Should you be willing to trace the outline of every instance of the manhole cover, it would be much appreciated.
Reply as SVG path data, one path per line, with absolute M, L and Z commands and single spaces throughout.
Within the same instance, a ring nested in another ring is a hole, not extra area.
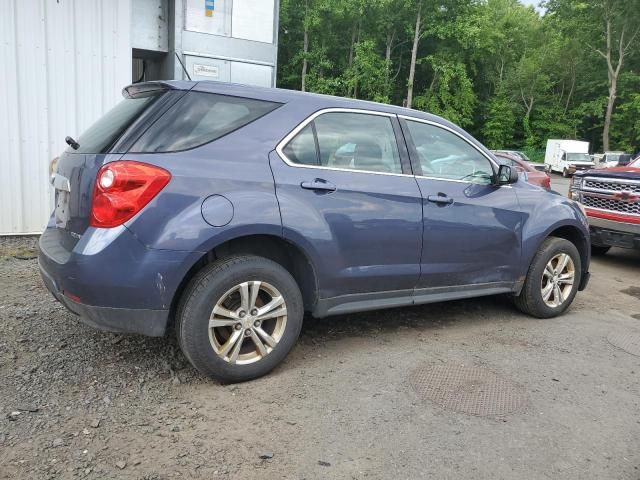
M 635 356 L 640 356 L 640 332 L 635 330 L 617 330 L 610 333 L 607 339 L 611 344 Z
M 409 380 L 412 386 L 419 396 L 444 408 L 477 416 L 498 416 L 507 414 L 517 411 L 526 404 L 526 397 L 521 388 L 491 372 L 483 368 L 458 365 L 437 365 L 418 368 L 411 374 Z

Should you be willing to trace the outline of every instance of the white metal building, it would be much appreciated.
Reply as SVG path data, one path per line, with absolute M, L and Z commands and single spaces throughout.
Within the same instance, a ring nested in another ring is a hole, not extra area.
M 64 141 L 66 134 L 76 138 L 94 121 L 121 99 L 121 89 L 134 81 L 186 78 L 178 56 L 192 78 L 270 86 L 274 86 L 276 73 L 278 0 L 0 0 L 3 8 L 0 17 L 0 202 L 0 235 L 41 233 L 53 207 L 53 193 L 48 181 L 48 163 L 67 147 Z

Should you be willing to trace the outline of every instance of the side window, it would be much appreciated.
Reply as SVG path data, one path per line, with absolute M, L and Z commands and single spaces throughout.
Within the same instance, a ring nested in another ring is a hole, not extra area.
M 188 93 L 165 113 L 139 138 L 131 148 L 131 152 L 168 152 L 189 149 L 208 143 L 250 123 L 277 108 L 281 104 L 260 100 L 193 91 Z
M 296 135 L 284 148 L 283 152 L 291 162 L 306 165 L 316 165 L 333 168 L 389 173 L 402 173 L 397 143 L 390 118 L 385 116 L 346 112 L 333 112 L 320 115 Z M 316 138 L 319 150 L 316 154 L 315 143 Z
M 379 116 L 360 113 L 340 112 L 322 114 L 314 120 L 318 141 L 321 165 L 330 167 L 389 173 L 402 173 L 398 148 L 390 118 L 386 116 Z
M 445 129 L 432 125 L 419 122 L 407 121 L 409 132 L 417 150 L 422 171 L 422 176 L 450 180 L 466 181 L 474 183 L 487 184 L 491 183 L 494 172 L 490 161 L 470 144 L 465 140 Z
M 300 131 L 285 147 L 283 151 L 289 160 L 294 163 L 306 165 L 318 165 L 318 160 L 314 134 L 312 124 L 308 124 L 305 128 Z

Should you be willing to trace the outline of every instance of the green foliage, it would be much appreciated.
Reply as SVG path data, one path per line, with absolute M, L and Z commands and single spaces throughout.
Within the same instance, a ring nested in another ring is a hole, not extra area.
M 486 119 L 482 131 L 482 136 L 487 147 L 493 149 L 501 149 L 514 144 L 516 119 L 513 103 L 507 98 L 503 92 L 489 99 L 487 108 Z
M 619 105 L 616 112 L 613 117 L 613 123 L 612 138 L 616 147 L 624 151 L 636 153 L 640 148 L 640 75 L 633 73 L 629 73 L 621 77 L 622 93 Z
M 376 44 L 371 40 L 365 40 L 355 45 L 354 57 L 352 67 L 346 70 L 344 75 L 346 83 L 350 91 L 358 92 L 360 97 L 389 103 L 388 93 L 385 86 L 387 66 L 386 62 L 376 51 Z
M 303 60 L 307 62 L 306 88 L 311 91 L 402 105 L 406 98 L 412 45 L 418 5 L 421 9 L 421 24 L 414 85 L 414 108 L 440 115 L 466 128 L 491 148 L 526 148 L 533 153 L 545 148 L 547 138 L 576 138 L 591 141 L 593 151 L 601 150 L 609 83 L 607 64 L 600 53 L 606 46 L 605 18 L 610 18 L 615 41 L 623 31 L 628 42 L 640 26 L 640 0 L 546 0 L 544 16 L 515 0 L 281 0 L 278 73 L 278 87 L 300 89 Z M 611 124 L 611 147 L 631 152 L 640 149 L 640 77 L 640 37 L 638 33 L 628 51 L 619 78 Z M 305 30 L 308 37 L 308 52 L 303 47 Z
M 431 85 L 423 94 L 415 97 L 415 107 L 444 117 L 453 122 L 462 126 L 466 126 L 472 123 L 473 110 L 476 102 L 476 97 L 473 89 L 473 85 L 466 72 L 466 68 L 464 63 L 449 59 L 441 55 L 429 55 L 424 59 L 432 66 L 433 72 Z

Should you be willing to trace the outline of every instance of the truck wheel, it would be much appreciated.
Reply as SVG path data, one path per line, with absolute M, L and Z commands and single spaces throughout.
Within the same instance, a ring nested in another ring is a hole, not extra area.
M 568 178 L 570 176 L 568 171 L 567 168 L 564 168 L 562 174 L 562 175 L 564 178 Z
M 577 292 L 581 277 L 581 261 L 579 253 L 574 244 L 563 238 L 549 237 L 542 244 L 532 261 L 520 295 L 515 298 L 515 305 L 523 312 L 538 318 L 550 318 L 559 315 L 565 311 L 572 302 Z
M 180 347 L 193 366 L 202 373 L 223 382 L 237 382 L 249 380 L 266 374 L 283 360 L 296 342 L 301 329 L 304 312 L 301 291 L 290 273 L 277 263 L 265 258 L 251 255 L 243 255 L 224 258 L 204 267 L 192 280 L 182 296 L 178 309 L 176 331 Z
M 604 255 L 609 251 L 611 247 L 609 246 L 604 246 L 592 245 L 591 248 L 591 255 L 594 256 L 600 256 Z

